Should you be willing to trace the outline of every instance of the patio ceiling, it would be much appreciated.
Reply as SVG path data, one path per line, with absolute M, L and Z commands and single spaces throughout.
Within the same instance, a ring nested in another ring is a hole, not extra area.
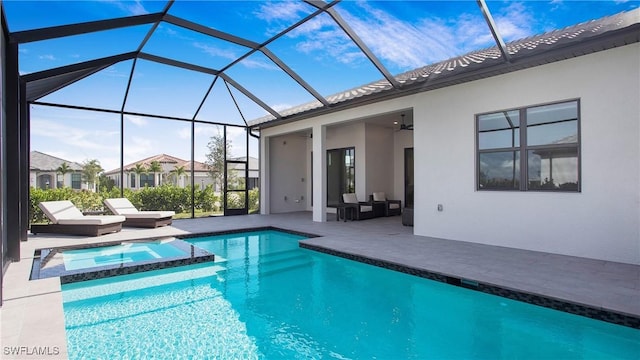
M 518 40 L 506 25 L 504 4 L 500 2 L 470 1 L 449 2 L 435 1 L 369 1 L 303 1 L 227 1 L 51 2 L 3 2 L 11 43 L 18 45 L 20 76 L 29 103 L 152 117 L 244 126 L 264 127 L 381 99 L 405 95 L 537 65 L 607 48 L 618 39 L 620 44 L 638 41 L 638 10 L 605 18 L 599 22 L 582 23 L 570 28 Z M 441 23 L 453 14 L 464 15 L 479 41 L 470 41 L 467 35 L 437 33 L 446 27 Z M 594 11 L 582 15 L 584 19 L 567 19 L 568 23 L 554 23 L 557 28 L 603 15 L 591 4 Z M 420 43 L 397 43 L 401 31 L 415 31 Z M 44 3 L 55 8 L 55 16 L 44 12 Z M 584 4 L 570 1 L 571 5 L 584 12 Z M 415 18 L 412 27 L 402 28 L 411 17 Z M 39 56 L 52 61 L 34 61 L 36 52 Z M 434 20 L 424 27 L 417 24 L 428 20 Z M 492 8 L 499 14 L 500 22 L 496 21 Z

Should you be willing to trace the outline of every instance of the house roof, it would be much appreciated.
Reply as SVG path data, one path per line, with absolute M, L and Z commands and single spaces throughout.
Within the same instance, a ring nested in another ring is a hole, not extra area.
M 124 166 L 124 171 L 127 172 L 132 171 L 136 167 L 136 163 L 142 165 L 146 168 L 148 168 L 152 162 L 156 161 L 161 164 L 166 164 L 173 165 L 173 168 L 183 166 L 186 171 L 191 171 L 191 162 L 187 160 L 181 159 L 170 155 L 164 154 L 159 154 L 150 157 L 133 162 Z M 206 164 L 196 161 L 194 161 L 194 172 L 207 172 L 208 170 Z M 116 174 L 120 172 L 120 168 L 117 168 L 104 173 L 107 175 Z
M 490 47 L 400 74 L 393 78 L 401 85 L 400 89 L 394 88 L 390 82 L 383 79 L 326 97 L 329 107 L 316 100 L 282 111 L 280 119 L 269 115 L 247 122 L 250 127 L 259 128 L 273 126 L 378 100 L 403 96 L 414 93 L 427 91 L 541 65 L 584 55 L 595 52 L 626 45 L 640 41 L 640 8 L 634 10 L 595 20 L 511 42 L 506 45 L 506 56 L 502 54 L 499 46 Z
M 66 160 L 53 156 L 37 151 L 30 151 L 30 170 L 35 171 L 55 171 L 65 162 L 71 170 L 76 171 L 81 171 L 83 167 L 81 164 L 72 161 Z

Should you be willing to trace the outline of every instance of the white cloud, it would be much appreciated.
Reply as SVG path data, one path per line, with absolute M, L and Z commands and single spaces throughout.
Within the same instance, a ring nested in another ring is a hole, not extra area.
M 215 46 L 211 46 L 206 44 L 195 42 L 193 46 L 201 50 L 205 53 L 213 57 L 217 57 L 232 61 L 236 60 L 239 56 L 235 51 L 228 49 L 223 49 Z M 274 70 L 280 69 L 275 65 L 273 63 L 259 60 L 250 57 L 246 58 L 239 63 L 247 68 L 255 69 Z
M 205 53 L 213 57 L 220 57 L 229 60 L 234 60 L 238 57 L 234 51 L 228 49 L 224 49 L 217 47 L 197 42 L 194 42 L 193 45 L 196 48 L 201 50 Z
M 518 2 L 514 2 L 508 4 L 505 8 L 501 9 L 494 17 L 498 30 L 500 34 L 506 42 L 521 39 L 533 34 L 533 27 L 536 21 L 533 13 L 522 3 Z
M 258 10 L 253 13 L 259 18 L 269 22 L 288 21 L 294 21 L 300 19 L 300 14 L 304 14 L 308 13 L 308 6 L 300 2 L 288 1 L 266 1 L 260 6 Z
M 218 128 L 217 126 L 199 126 L 197 124 L 194 130 L 196 138 L 200 137 L 204 137 L 208 140 L 209 137 L 223 133 L 222 132 L 222 127 Z M 185 140 L 191 140 L 191 127 L 189 126 L 181 129 L 178 133 L 179 138 Z
M 128 15 L 141 15 L 149 13 L 144 7 L 142 3 L 138 0 L 132 1 L 122 1 L 106 0 L 102 0 L 112 4 L 121 10 Z
M 119 143 L 111 144 L 104 144 L 105 140 L 110 139 L 116 139 L 118 132 L 114 131 L 88 130 L 82 128 L 69 126 L 52 121 L 32 118 L 31 123 L 31 136 L 40 136 L 46 138 L 52 138 L 64 144 L 72 146 L 79 149 L 108 150 L 119 149 Z
M 32 117 L 31 124 L 31 148 L 67 160 L 79 163 L 80 164 L 89 159 L 97 159 L 105 169 L 110 169 L 119 165 L 119 159 L 116 163 L 110 160 L 114 155 L 120 153 L 119 131 L 108 131 L 92 129 L 88 130 L 84 128 L 70 126 L 55 120 Z
M 299 41 L 296 45 L 296 50 L 307 55 L 315 57 L 316 60 L 321 61 L 325 60 L 330 61 L 336 61 L 346 65 L 356 65 L 365 60 L 365 56 L 360 51 L 357 47 L 337 25 L 329 17 L 317 17 L 306 22 L 296 29 L 286 35 Z
M 133 124 L 139 127 L 143 127 L 147 125 L 148 123 L 149 122 L 145 119 L 137 116 L 131 115 L 124 115 L 125 119 L 132 123 Z
M 381 58 L 392 63 L 401 68 L 414 68 L 451 57 L 459 52 L 455 39 L 454 27 L 440 18 L 423 18 L 414 23 L 398 18 L 387 12 L 374 8 L 366 3 L 358 3 L 363 9 L 367 16 L 357 17 L 345 13 L 344 18 L 354 29 L 371 50 Z
M 131 136 L 126 139 L 125 144 L 125 165 L 130 163 L 136 161 L 155 155 L 154 150 L 153 142 L 148 138 L 141 137 L 137 136 Z
M 44 55 L 40 55 L 38 58 L 42 60 L 46 60 L 55 61 L 56 59 L 54 55 L 50 54 L 46 54 Z
M 253 69 L 274 70 L 279 70 L 279 67 L 274 64 L 270 62 L 266 62 L 250 58 L 245 58 L 247 59 L 242 60 L 240 64 L 248 68 Z

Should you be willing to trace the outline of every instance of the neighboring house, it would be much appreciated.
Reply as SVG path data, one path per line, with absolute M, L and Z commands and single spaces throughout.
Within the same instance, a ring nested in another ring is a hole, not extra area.
M 311 210 L 315 221 L 326 221 L 328 207 L 345 192 L 354 191 L 362 201 L 375 191 L 385 191 L 389 198 L 399 199 L 413 207 L 415 235 L 479 243 L 635 264 L 640 263 L 640 28 L 640 9 L 506 44 L 507 60 L 497 47 L 475 52 L 396 76 L 408 92 L 399 93 L 385 80 L 329 97 L 332 112 L 311 103 L 287 111 L 288 118 L 265 117 L 248 123 L 261 135 L 261 214 Z M 399 127 L 403 120 L 414 128 Z
M 82 182 L 82 165 L 72 161 L 62 159 L 37 151 L 30 151 L 30 186 L 42 189 L 52 189 L 64 187 L 68 187 L 79 190 L 87 187 Z M 63 174 L 58 171 L 62 166 L 65 162 L 68 168 L 68 172 Z
M 191 161 L 182 159 L 165 154 L 160 154 L 154 156 L 139 160 L 124 166 L 124 188 L 139 189 L 146 187 L 154 187 L 168 183 L 182 188 L 191 185 Z M 213 180 L 209 172 L 207 165 L 201 162 L 194 161 L 194 185 L 202 187 L 213 184 Z M 139 164 L 143 167 L 148 170 L 153 162 L 158 162 L 163 170 L 157 173 L 149 172 L 138 174 L 135 173 L 136 165 Z M 116 186 L 120 186 L 120 167 L 104 173 L 104 175 L 114 180 Z M 250 174 L 255 175 L 255 179 L 249 179 L 248 184 L 258 184 L 257 178 L 259 171 L 257 170 L 258 162 L 256 158 L 251 158 L 249 164 L 255 166 L 255 169 L 250 171 Z M 174 170 L 179 167 L 183 167 L 185 173 L 176 178 Z M 244 161 L 245 158 L 236 158 L 235 160 L 240 160 Z M 216 190 L 219 191 L 219 187 L 216 183 Z M 233 168 L 238 167 L 234 164 Z
M 247 189 L 252 190 L 250 189 L 258 188 L 260 184 L 259 181 L 259 177 L 260 173 L 259 168 L 259 160 L 253 157 L 249 157 L 248 164 L 248 168 Z M 238 157 L 234 158 L 230 158 L 229 160 L 236 161 L 247 161 L 247 157 Z M 245 168 L 241 165 L 237 165 L 233 164 L 236 166 L 230 166 L 230 168 L 235 168 L 238 172 Z

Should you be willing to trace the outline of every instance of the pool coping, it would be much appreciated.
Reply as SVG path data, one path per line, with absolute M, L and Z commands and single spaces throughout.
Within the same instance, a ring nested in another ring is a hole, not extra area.
M 306 249 L 323 253 L 404 273 L 468 289 L 548 308 L 614 324 L 633 328 L 640 329 L 640 317 L 612 310 L 592 306 L 575 302 L 498 285 L 467 278 L 463 278 L 426 269 L 414 267 L 390 261 L 333 249 L 300 241 L 299 246 Z

